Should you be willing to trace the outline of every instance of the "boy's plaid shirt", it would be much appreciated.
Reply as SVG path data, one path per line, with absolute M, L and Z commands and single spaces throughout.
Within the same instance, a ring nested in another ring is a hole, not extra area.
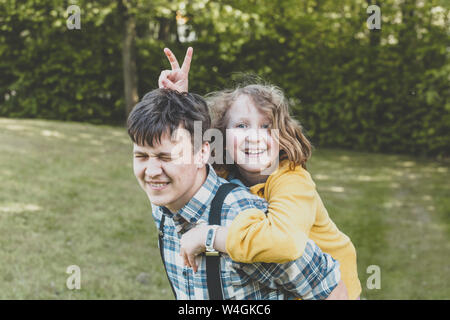
M 340 279 L 339 263 L 329 255 L 323 252 L 313 241 L 309 241 L 302 256 L 294 261 L 282 264 L 270 263 L 257 263 L 249 264 L 234 262 L 225 254 L 221 254 L 221 277 L 224 299 L 241 299 L 274 300 L 299 298 L 306 299 L 325 299 L 337 285 Z M 168 275 L 176 294 L 176 298 L 185 300 L 189 299 L 202 300 L 209 299 L 207 287 L 205 261 L 204 255 L 197 256 L 198 269 L 196 273 L 190 268 L 184 266 L 183 259 L 179 254 L 180 250 L 180 239 L 182 234 L 199 223 L 207 223 L 211 202 L 219 186 L 227 181 L 217 176 L 212 167 L 208 166 L 208 173 L 206 181 L 192 199 L 181 209 L 173 214 L 166 208 L 152 205 L 153 216 L 158 229 L 162 214 L 166 214 L 163 243 L 165 260 Z M 221 221 L 221 226 L 229 226 L 234 218 L 245 209 L 256 208 L 267 212 L 267 202 L 263 199 L 253 195 L 245 187 L 238 187 L 229 193 L 224 202 L 222 210 Z

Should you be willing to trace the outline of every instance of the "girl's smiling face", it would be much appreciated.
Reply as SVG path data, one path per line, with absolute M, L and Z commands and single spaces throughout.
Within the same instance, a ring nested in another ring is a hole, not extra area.
M 226 149 L 229 155 L 239 167 L 239 170 L 244 177 L 259 175 L 263 174 L 268 175 L 276 169 L 275 167 L 268 172 L 265 170 L 274 164 L 278 164 L 279 150 L 279 144 L 277 140 L 276 134 L 278 130 L 272 129 L 272 121 L 269 117 L 256 107 L 252 99 L 245 95 L 240 95 L 227 112 L 226 116 L 228 120 L 226 134 Z

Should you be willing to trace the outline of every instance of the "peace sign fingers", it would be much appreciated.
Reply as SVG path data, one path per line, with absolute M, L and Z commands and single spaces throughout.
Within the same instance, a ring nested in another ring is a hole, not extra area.
M 187 50 L 182 67 L 181 66 L 181 71 L 187 74 L 189 73 L 191 61 L 192 61 L 193 49 L 194 48 L 190 47 Z M 171 65 L 172 70 L 176 70 L 180 68 L 179 64 L 175 56 L 171 50 L 165 47 L 164 51 Z
M 192 61 L 193 49 L 192 47 L 189 47 L 187 50 L 183 64 L 181 68 L 182 71 L 187 74 L 189 73 L 191 61 Z
M 166 88 L 174 90 L 181 92 L 188 92 L 188 80 L 190 67 L 192 59 L 193 51 L 192 47 L 189 47 L 187 50 L 182 67 L 180 68 L 177 60 L 175 56 L 171 50 L 167 48 L 164 48 L 164 52 L 168 59 L 171 65 L 172 70 L 164 70 L 161 74 L 158 83 L 160 88 Z
M 164 48 L 164 52 L 166 55 L 171 65 L 172 69 L 173 70 L 180 69 L 178 62 L 175 56 L 170 49 L 166 48 Z

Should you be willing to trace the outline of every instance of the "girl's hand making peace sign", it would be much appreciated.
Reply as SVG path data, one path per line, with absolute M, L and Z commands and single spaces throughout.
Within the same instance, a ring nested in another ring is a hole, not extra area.
M 180 69 L 177 59 L 170 49 L 166 48 L 165 47 L 164 51 L 171 65 L 172 70 L 163 70 L 160 75 L 158 82 L 160 88 L 170 89 L 175 90 L 179 92 L 188 92 L 188 78 L 193 52 L 192 47 L 188 47 L 183 64 Z

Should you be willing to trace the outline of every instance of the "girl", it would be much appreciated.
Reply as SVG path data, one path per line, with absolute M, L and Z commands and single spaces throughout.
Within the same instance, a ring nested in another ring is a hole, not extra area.
M 306 163 L 311 154 L 311 144 L 302 132 L 301 126 L 289 114 L 289 105 L 281 90 L 273 86 L 255 84 L 210 94 L 207 98 L 211 107 L 213 126 L 221 131 L 225 140 L 225 152 L 235 163 L 214 166 L 218 174 L 232 181 L 249 187 L 251 192 L 266 199 L 269 205 L 267 214 L 255 209 L 247 210 L 240 213 L 229 228 L 221 227 L 217 230 L 214 246 L 216 250 L 227 253 L 233 260 L 246 263 L 261 262 L 283 263 L 296 259 L 302 255 L 308 236 L 324 251 L 340 262 L 342 279 L 346 285 L 350 299 L 358 299 L 362 288 L 357 275 L 356 252 L 351 240 L 338 229 L 329 216 L 316 190 L 315 185 L 310 175 L 306 170 Z M 187 79 L 193 48 L 189 48 L 183 65 L 180 69 L 171 50 L 164 50 L 172 66 L 172 70 L 162 71 L 159 81 L 160 86 L 180 91 L 187 91 Z M 208 227 L 204 225 L 199 225 L 183 235 L 181 241 L 181 252 L 186 264 L 196 270 L 195 256 L 205 250 L 205 240 Z

